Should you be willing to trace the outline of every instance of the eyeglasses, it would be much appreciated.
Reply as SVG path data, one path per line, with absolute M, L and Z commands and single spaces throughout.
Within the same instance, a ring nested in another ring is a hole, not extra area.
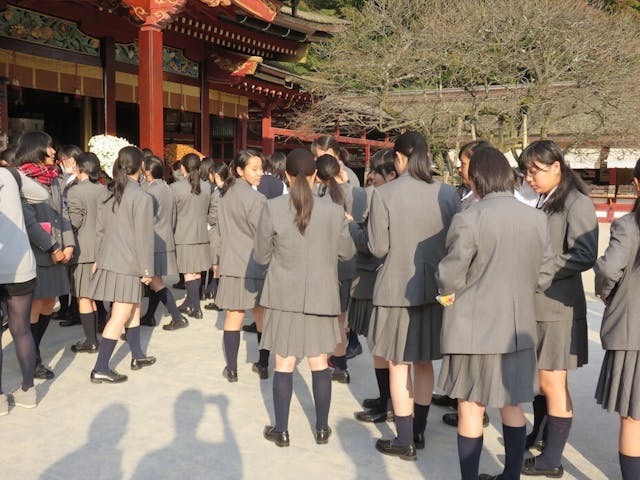
M 548 172 L 549 170 L 548 168 L 546 169 L 541 168 L 537 167 L 533 166 L 535 167 L 530 167 L 524 170 L 523 173 L 525 177 L 529 176 L 530 177 L 535 177 L 542 172 Z

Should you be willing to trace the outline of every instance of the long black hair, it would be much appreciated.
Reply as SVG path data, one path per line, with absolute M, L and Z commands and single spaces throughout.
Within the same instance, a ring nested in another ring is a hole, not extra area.
M 335 155 L 340 155 L 340 145 L 334 137 L 330 135 L 323 135 L 313 140 L 310 148 L 312 153 L 314 157 L 318 157 L 318 148 L 326 153 L 329 149 L 333 151 Z
M 556 143 L 550 140 L 540 140 L 532 143 L 524 149 L 519 158 L 519 165 L 523 168 L 529 168 L 537 162 L 550 167 L 557 161 L 560 166 L 561 179 L 555 191 L 544 204 L 543 209 L 547 214 L 556 213 L 564 210 L 567 195 L 573 190 L 577 190 L 583 194 L 588 196 L 588 190 L 585 184 L 575 173 L 565 161 L 562 151 Z
M 43 164 L 47 156 L 47 149 L 53 147 L 53 143 L 52 139 L 47 133 L 40 131 L 26 132 L 20 136 L 15 153 L 15 158 L 16 166 L 21 166 L 27 163 Z
M 76 161 L 76 166 L 79 172 L 82 173 L 87 174 L 89 179 L 93 184 L 99 181 L 101 168 L 99 159 L 94 153 L 90 152 L 82 152 L 76 157 L 74 157 Z
M 335 178 L 340 172 L 340 165 L 338 161 L 333 155 L 325 154 L 316 159 L 317 177 L 326 184 L 328 192 L 333 202 L 341 206 L 346 210 L 346 200 L 343 192 Z
M 371 171 L 374 171 L 379 174 L 385 177 L 393 172 L 398 175 L 396 170 L 394 161 L 395 157 L 394 151 L 391 149 L 386 149 L 378 151 L 372 155 L 369 166 Z
M 204 182 L 209 182 L 209 177 L 210 171 L 213 166 L 215 162 L 212 157 L 204 157 L 201 161 L 200 167 L 199 171 L 201 180 L 206 181 Z
M 407 171 L 409 175 L 417 180 L 421 180 L 427 183 L 434 183 L 431 172 L 432 166 L 432 157 L 427 142 L 423 135 L 418 132 L 410 131 L 399 136 L 394 143 L 393 151 L 403 153 L 408 159 Z
M 227 164 L 223 162 L 214 162 L 209 169 L 209 174 L 213 176 L 218 175 L 224 184 L 224 181 L 228 178 L 229 174 L 229 168 Z
M 469 178 L 473 183 L 478 196 L 481 198 L 490 193 L 499 192 L 506 192 L 513 193 L 515 182 L 513 171 L 505 155 L 499 150 L 495 148 L 486 146 L 474 149 L 469 166 Z
M 237 172 L 237 168 L 245 169 L 250 159 L 254 157 L 262 158 L 261 154 L 253 150 L 241 150 L 236 155 L 229 166 L 230 173 L 220 190 L 220 195 L 224 196 L 229 189 L 234 185 L 236 180 L 239 176 Z
M 161 159 L 154 155 L 149 155 L 144 157 L 145 171 L 148 171 L 153 179 L 162 179 L 164 175 L 164 165 Z
M 114 201 L 112 208 L 113 212 L 118 207 L 122 199 L 126 187 L 128 183 L 128 175 L 132 175 L 139 171 L 142 165 L 143 159 L 143 153 L 138 147 L 132 146 L 127 146 L 122 148 L 119 152 L 113 167 L 113 181 L 108 187 L 112 194 Z M 108 198 L 105 203 L 109 200 Z
M 270 173 L 284 182 L 286 182 L 285 170 L 286 168 L 286 156 L 283 152 L 277 151 L 270 156 L 268 160 L 268 164 L 271 169 Z M 264 163 L 267 164 L 267 162 Z
M 303 236 L 308 226 L 313 208 L 314 202 L 313 194 L 306 177 L 313 175 L 316 167 L 312 153 L 304 149 L 294 149 L 287 155 L 286 164 L 286 172 L 294 179 L 291 185 L 290 194 L 290 200 L 296 211 L 295 219 L 294 220 L 299 231 Z
M 181 165 L 184 167 L 188 174 L 187 178 L 191 186 L 191 193 L 197 195 L 201 194 L 200 177 L 200 169 L 201 161 L 199 157 L 194 153 L 187 153 L 181 160 Z

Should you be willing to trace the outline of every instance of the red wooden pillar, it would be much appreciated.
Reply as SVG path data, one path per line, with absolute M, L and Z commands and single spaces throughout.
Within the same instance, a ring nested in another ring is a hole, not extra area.
M 369 143 L 365 143 L 365 167 L 369 168 L 371 152 L 371 147 Z M 361 133 L 361 138 L 365 140 L 366 140 L 366 131 L 363 130 Z
M 241 133 L 241 141 L 240 146 L 242 150 L 246 150 L 248 147 L 248 116 L 242 116 L 241 121 L 240 119 Z
M 265 155 L 272 155 L 275 151 L 275 140 L 274 135 L 272 129 L 272 125 L 271 106 L 266 106 L 263 112 L 262 125 L 262 153 Z
M 163 83 L 162 30 L 156 25 L 143 25 L 140 30 L 139 39 L 139 78 L 138 82 L 139 90 L 140 144 L 141 148 L 149 148 L 157 155 L 161 156 L 164 148 L 163 115 Z

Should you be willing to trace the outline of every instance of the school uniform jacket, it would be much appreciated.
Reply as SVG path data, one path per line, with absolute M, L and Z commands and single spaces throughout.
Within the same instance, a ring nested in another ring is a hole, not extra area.
M 104 197 L 106 188 L 100 184 L 94 183 L 87 179 L 69 188 L 67 195 L 67 202 L 70 221 L 75 235 L 76 245 L 72 262 L 75 264 L 82 263 L 93 263 L 95 259 L 96 227 L 98 207 L 100 202 L 100 199 Z
M 174 233 L 176 228 L 178 215 L 177 212 L 177 206 L 173 191 L 162 179 L 156 179 L 142 187 L 152 197 L 154 214 L 154 252 L 168 252 L 175 251 L 175 244 Z
M 368 227 L 369 247 L 372 254 L 380 258 L 386 257 L 382 266 L 378 273 L 374 289 L 373 302 L 374 306 L 403 307 L 423 305 L 436 302 L 437 290 L 434 276 L 439 262 L 444 257 L 446 233 L 453 217 L 460 207 L 458 194 L 452 186 L 435 181 L 431 184 L 413 178 L 405 173 L 395 180 L 379 187 L 373 191 Z
M 366 192 L 361 188 L 348 183 L 339 184 L 344 196 L 346 211 L 352 216 L 355 222 L 362 222 L 368 209 Z M 339 262 L 338 267 L 338 276 L 340 282 L 353 279 L 356 275 L 356 258 L 352 257 Z M 324 197 L 330 198 L 327 192 Z
M 354 221 L 349 223 L 349 229 L 356 248 L 356 266 L 358 270 L 372 271 L 376 271 L 382 263 L 381 259 L 374 256 L 369 249 L 368 235 L 367 226 L 371 203 L 374 187 L 368 187 L 364 189 L 366 197 L 366 208 L 362 215 L 362 219 L 358 222 L 354 216 Z
M 536 319 L 534 307 L 535 293 L 548 287 L 552 280 L 554 269 L 546 216 L 541 212 L 522 204 L 510 193 L 489 193 L 473 207 L 461 212 L 454 217 L 446 238 L 447 254 L 439 264 L 436 278 L 441 294 L 455 294 L 455 303 L 444 310 L 441 338 L 441 352 L 451 354 L 501 354 L 532 348 L 536 345 Z
M 314 196 L 314 204 L 309 223 L 304 235 L 300 233 L 295 223 L 295 208 L 291 205 L 289 195 L 267 201 L 261 214 L 255 238 L 253 258 L 259 265 L 269 265 L 261 297 L 261 305 L 271 309 L 317 315 L 336 316 L 340 314 L 340 302 L 338 284 L 337 264 L 339 260 L 351 257 L 355 254 L 355 247 L 349 233 L 347 221 L 342 207 Z
M 191 193 L 191 185 L 187 177 L 183 177 L 170 186 L 174 194 L 177 207 L 177 221 L 175 229 L 175 244 L 180 245 L 209 244 L 208 226 L 208 222 L 211 224 L 215 199 L 213 197 L 210 184 L 204 181 L 200 180 L 200 185 L 201 193 L 197 195 Z
M 573 190 L 567 195 L 563 211 L 547 215 L 552 250 L 554 254 L 555 274 L 551 286 L 543 292 L 536 294 L 536 309 L 537 321 L 570 321 L 587 317 L 587 311 L 581 273 L 593 267 L 597 258 L 598 234 L 598 226 L 593 203 L 590 198 L 576 190 Z
M 213 223 L 217 224 L 221 238 L 221 245 L 219 269 L 220 275 L 241 278 L 263 279 L 265 274 L 265 267 L 256 263 L 252 256 L 255 234 L 261 212 L 266 201 L 266 197 L 252 188 L 247 182 L 241 179 L 237 179 L 226 193 L 220 197 L 217 210 L 217 217 Z
M 37 265 L 42 266 L 50 266 L 54 264 L 50 254 L 51 247 L 57 243 L 60 249 L 76 246 L 67 208 L 63 200 L 61 179 L 57 179 L 49 186 L 42 185 L 49 193 L 49 198 L 47 202 L 31 204 L 23 203 L 23 208 L 27 230 Z M 39 223 L 50 222 L 52 231 L 50 236 Z
M 640 294 L 640 267 L 639 263 L 640 231 L 636 222 L 634 213 L 630 213 L 614 221 L 611 226 L 611 236 L 608 248 L 605 253 L 597 262 L 594 268 L 595 274 L 595 290 L 596 294 L 607 301 L 600 332 L 602 345 L 606 350 L 640 350 Z
M 138 183 L 129 179 L 124 191 L 120 204 L 113 211 L 114 199 L 111 192 L 107 191 L 98 207 L 96 247 L 96 267 L 100 269 L 120 274 L 140 276 L 154 276 L 154 251 L 151 247 L 151 240 L 154 234 L 153 223 L 153 202 L 151 196 L 144 192 Z

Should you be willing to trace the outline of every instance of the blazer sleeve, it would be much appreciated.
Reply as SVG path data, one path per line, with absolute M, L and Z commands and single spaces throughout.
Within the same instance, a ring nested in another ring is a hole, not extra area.
M 106 208 L 108 208 L 101 197 L 98 206 L 96 220 L 96 233 L 95 254 L 96 260 L 101 249 L 101 246 L 104 235 L 104 223 L 103 216 Z
M 49 197 L 48 191 L 37 182 L 23 174 L 22 172 L 18 171 L 22 184 L 20 190 L 22 196 L 27 202 L 32 203 L 41 203 L 47 201 Z
M 609 297 L 622 277 L 629 262 L 630 255 L 635 254 L 632 250 L 632 245 L 638 241 L 634 242 L 632 236 L 627 230 L 623 222 L 617 220 L 612 223 L 610 241 L 608 246 L 603 256 L 599 259 L 594 267 L 595 277 L 595 294 L 604 299 Z
M 149 240 L 153 239 L 154 233 L 153 218 L 153 203 L 151 195 L 144 193 L 138 196 L 137 201 L 138 205 L 133 204 L 131 208 L 132 224 L 134 231 L 134 237 L 138 252 L 139 272 L 141 276 L 153 276 L 154 272 L 154 252 L 153 248 L 148 248 Z
M 72 226 L 69 215 L 68 207 L 66 203 L 67 202 L 63 202 L 61 220 L 61 229 L 62 239 L 64 247 L 75 247 L 75 237 L 73 231 Z
M 266 197 L 261 194 L 252 202 L 251 207 L 248 212 L 248 222 L 252 235 L 255 236 L 256 230 L 263 210 L 266 203 Z
M 83 225 L 86 214 L 86 209 L 82 202 L 80 197 L 77 193 L 77 188 L 71 188 L 68 193 L 67 198 L 67 203 L 68 211 L 70 222 L 74 230 L 76 231 Z
M 368 231 L 366 222 L 362 223 L 358 223 L 354 221 L 349 223 L 349 231 L 351 235 L 353 241 L 358 252 L 367 255 L 372 255 L 369 249 L 368 240 Z
M 265 265 L 269 264 L 273 253 L 273 241 L 275 236 L 275 232 L 271 215 L 270 209 L 268 204 L 265 204 L 260 216 L 256 229 L 256 233 L 254 239 L 253 257 L 256 262 L 261 265 Z
M 372 196 L 368 226 L 368 247 L 371 253 L 378 258 L 382 258 L 389 252 L 390 244 L 389 219 L 389 214 L 388 209 L 378 191 L 374 191 Z
M 347 261 L 353 258 L 356 252 L 356 247 L 353 239 L 350 232 L 350 223 L 346 218 L 343 218 L 339 239 L 338 252 L 339 260 L 343 261 Z
M 548 224 L 545 218 L 541 226 L 542 236 L 544 243 L 544 247 L 543 260 L 541 264 L 538 280 L 537 291 L 542 292 L 546 290 L 552 283 L 554 277 L 555 267 L 555 258 L 551 246 Z
M 210 203 L 208 213 L 208 223 L 212 228 L 216 228 L 218 221 L 218 207 L 219 195 L 215 191 L 211 193 Z
M 33 246 L 44 252 L 50 251 L 57 246 L 59 247 L 50 234 L 46 232 L 38 222 L 37 219 L 35 210 L 32 205 L 23 200 L 22 205 L 23 213 L 26 229 L 29 239 Z
M 567 230 L 565 239 L 566 251 L 555 257 L 556 272 L 555 279 L 563 279 L 585 271 L 593 267 L 597 258 L 598 234 L 598 225 L 594 207 L 589 198 L 580 195 L 571 205 L 567 214 Z
M 436 280 L 441 294 L 452 294 L 457 292 L 465 286 L 468 271 L 472 261 L 477 251 L 477 242 L 475 232 L 473 225 L 473 218 L 469 215 L 463 213 L 454 216 L 446 237 L 446 246 L 447 252 L 444 258 L 439 263 L 436 275 Z

